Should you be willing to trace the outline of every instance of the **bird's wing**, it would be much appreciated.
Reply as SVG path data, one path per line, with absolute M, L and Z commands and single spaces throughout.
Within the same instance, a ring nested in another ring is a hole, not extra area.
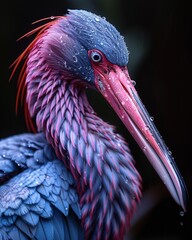
M 27 239 L 48 240 L 83 239 L 83 234 L 80 222 L 81 214 L 78 202 L 78 197 L 75 189 L 75 182 L 72 176 L 61 161 L 57 159 L 50 145 L 45 140 L 42 134 L 33 135 L 31 134 L 25 134 L 5 139 L 0 142 L 0 178 L 1 182 L 0 189 L 0 240 L 7 239 L 22 240 Z

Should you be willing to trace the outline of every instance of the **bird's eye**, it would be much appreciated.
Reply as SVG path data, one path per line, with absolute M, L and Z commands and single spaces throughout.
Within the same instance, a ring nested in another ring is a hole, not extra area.
M 91 60 L 97 63 L 98 63 L 102 61 L 102 57 L 100 53 L 95 51 L 94 51 L 92 52 L 91 53 Z

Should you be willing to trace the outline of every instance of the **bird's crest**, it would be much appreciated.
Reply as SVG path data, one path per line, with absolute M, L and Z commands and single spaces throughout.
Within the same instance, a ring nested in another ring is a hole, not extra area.
M 10 68 L 13 68 L 10 78 L 11 79 L 12 79 L 17 70 L 20 65 L 22 65 L 19 75 L 18 80 L 17 86 L 16 105 L 16 113 L 18 113 L 19 103 L 21 102 L 22 105 L 24 105 L 24 112 L 27 128 L 33 132 L 36 132 L 36 128 L 35 125 L 30 116 L 28 108 L 26 101 L 26 86 L 25 82 L 26 76 L 26 72 L 28 56 L 31 50 L 32 50 L 36 43 L 43 35 L 47 29 L 54 25 L 57 20 L 61 18 L 66 18 L 66 16 L 53 16 L 45 18 L 36 21 L 31 24 L 34 24 L 41 23 L 44 21 L 49 21 L 39 26 L 28 32 L 18 39 L 18 41 L 26 37 L 28 37 L 34 34 L 36 34 L 36 36 L 33 40 L 19 56 L 11 65 Z

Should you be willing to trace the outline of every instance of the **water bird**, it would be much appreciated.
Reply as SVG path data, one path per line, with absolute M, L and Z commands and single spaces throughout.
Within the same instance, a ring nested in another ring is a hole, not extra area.
M 51 17 L 50 20 L 25 35 L 29 36 L 36 33 L 36 37 L 16 60 L 13 65 L 13 75 L 22 63 L 18 83 L 18 93 L 16 101 L 17 109 L 20 101 L 24 103 L 24 109 L 27 125 L 36 133 L 24 133 L 2 139 L 0 145 L 0 239 L 25 240 L 29 239 L 64 240 L 90 239 L 115 240 L 123 238 L 142 195 L 142 187 L 141 177 L 135 167 L 135 163 L 125 139 L 116 132 L 115 128 L 101 119 L 96 113 L 88 102 L 85 89 L 88 88 L 97 90 L 112 107 L 142 150 L 168 189 L 175 201 L 185 210 L 186 206 L 186 191 L 184 181 L 174 161 L 137 93 L 134 84 L 129 75 L 127 66 L 129 55 L 124 39 L 116 28 L 104 18 L 84 10 L 69 10 L 66 15 L 59 17 Z

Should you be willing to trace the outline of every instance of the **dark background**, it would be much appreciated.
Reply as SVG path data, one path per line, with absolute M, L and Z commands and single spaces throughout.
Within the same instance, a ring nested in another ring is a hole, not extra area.
M 68 8 L 87 9 L 105 17 L 114 24 L 125 38 L 130 52 L 130 61 L 128 66 L 131 77 L 137 82 L 136 87 L 143 102 L 154 119 L 156 125 L 173 155 L 186 183 L 189 193 L 189 202 L 188 211 L 183 215 L 182 210 L 173 200 L 137 145 L 108 105 L 95 93 L 89 93 L 90 102 L 101 116 L 109 122 L 117 126 L 117 130 L 126 138 L 129 143 L 137 165 L 143 179 L 143 199 L 139 208 L 133 219 L 132 227 L 128 235 L 129 239 L 159 239 L 163 240 L 192 239 L 191 195 L 192 183 L 191 133 L 192 135 L 191 118 L 192 111 L 191 104 L 191 86 L 192 56 L 191 45 L 192 41 L 191 28 L 191 12 L 190 1 L 166 0 L 137 0 L 133 1 L 117 0 L 70 1 L 64 0 L 38 0 L 28 1 L 24 0 L 10 1 L 0 2 L 0 28 L 1 32 L 0 55 L 0 138 L 27 131 L 22 111 L 16 116 L 15 112 L 16 78 L 9 82 L 9 77 L 11 73 L 9 66 L 28 44 L 32 38 L 16 41 L 21 36 L 32 29 L 31 23 L 39 19 L 46 17 L 65 14 Z

